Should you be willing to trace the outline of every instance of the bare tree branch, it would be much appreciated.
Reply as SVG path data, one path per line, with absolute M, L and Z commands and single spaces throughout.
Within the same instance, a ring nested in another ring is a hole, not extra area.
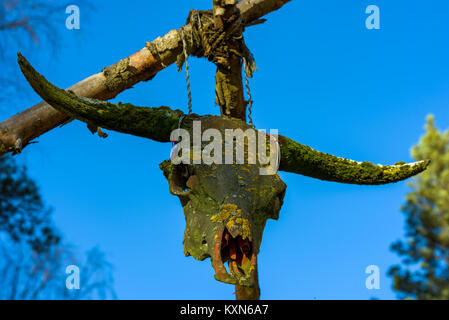
M 105 254 L 96 247 L 88 251 L 85 259 L 76 258 L 69 245 L 58 245 L 45 254 L 37 254 L 24 242 L 15 243 L 0 233 L 0 284 L 0 300 L 8 299 L 13 300 L 19 299 L 24 300 L 82 299 L 117 299 L 113 284 L 113 267 L 106 259 Z M 80 289 L 71 291 L 66 288 L 66 276 L 65 270 L 68 265 L 75 265 L 79 266 L 83 280 Z
M 292 0 L 241 0 L 237 5 L 245 22 L 247 26 L 250 25 L 257 24 L 260 18 L 270 13 L 279 9 L 287 3 Z
M 44 0 L 0 0 L 0 61 L 5 64 L 0 77 L 0 82 L 2 89 L 0 92 L 0 102 L 20 101 L 22 97 L 18 97 L 15 93 L 21 89 L 21 78 L 16 76 L 17 71 L 13 63 L 18 46 L 21 51 L 29 52 L 40 45 L 44 45 L 47 50 L 55 52 L 60 46 L 60 37 L 61 29 L 60 27 L 61 13 L 65 11 L 66 6 L 70 4 L 69 0 L 62 1 Z M 84 0 L 77 0 L 85 6 L 93 7 L 87 3 L 83 3 Z

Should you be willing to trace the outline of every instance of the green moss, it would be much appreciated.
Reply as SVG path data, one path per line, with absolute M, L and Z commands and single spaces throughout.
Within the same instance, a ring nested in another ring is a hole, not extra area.
M 279 170 L 296 173 L 323 180 L 354 184 L 377 185 L 397 182 L 413 176 L 425 170 L 430 162 L 429 160 L 408 164 L 401 162 L 393 166 L 389 166 L 375 165 L 369 162 L 358 162 L 322 153 L 315 150 L 308 146 L 303 145 L 285 137 L 279 135 L 279 140 L 281 148 L 281 154 L 282 158 Z
M 170 135 L 173 129 L 178 128 L 179 118 L 184 114 L 178 110 L 174 111 L 168 107 L 149 108 L 147 107 L 137 107 L 131 104 L 115 104 L 98 100 L 90 99 L 77 96 L 72 92 L 60 89 L 49 82 L 32 67 L 24 57 L 19 54 L 18 60 L 22 71 L 30 84 L 40 97 L 56 109 L 70 116 L 85 122 L 104 128 L 147 138 L 162 142 L 166 142 L 170 141 Z

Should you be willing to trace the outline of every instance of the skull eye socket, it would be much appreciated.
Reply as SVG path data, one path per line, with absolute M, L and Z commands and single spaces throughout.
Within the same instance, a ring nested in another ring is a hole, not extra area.
M 178 164 L 180 165 L 176 165 L 175 169 L 171 176 L 171 188 L 173 193 L 178 195 L 188 191 L 190 190 L 187 184 L 187 182 L 189 179 L 191 175 L 190 170 L 188 166 L 183 164 Z

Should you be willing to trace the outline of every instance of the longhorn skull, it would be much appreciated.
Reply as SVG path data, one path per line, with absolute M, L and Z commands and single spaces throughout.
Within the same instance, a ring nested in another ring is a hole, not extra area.
M 255 284 L 256 278 L 257 257 L 266 221 L 270 218 L 277 219 L 281 208 L 286 187 L 277 174 L 261 175 L 259 170 L 262 165 L 256 161 L 252 164 L 236 164 L 234 160 L 232 164 L 174 164 L 170 161 L 165 161 L 160 165 L 169 182 L 170 192 L 174 195 L 178 196 L 183 207 L 186 220 L 186 228 L 184 238 L 184 248 L 185 254 L 199 260 L 210 257 L 215 271 L 215 278 L 226 283 L 251 286 Z M 225 136 L 227 130 L 238 129 L 251 130 L 250 126 L 237 119 L 227 119 L 214 116 L 201 117 L 201 130 L 216 129 Z M 246 145 L 245 162 L 247 162 L 252 153 Z M 229 273 L 223 265 L 227 260 L 229 264 Z M 239 142 L 244 146 L 246 141 L 236 141 L 236 147 Z M 236 152 L 233 147 L 233 160 Z M 219 149 L 224 150 L 224 145 Z
M 257 258 L 266 221 L 270 218 L 277 219 L 285 192 L 286 186 L 277 175 L 259 175 L 259 164 L 175 164 L 165 160 L 160 166 L 168 180 L 170 192 L 179 198 L 183 207 L 186 220 L 184 243 L 184 253 L 200 260 L 210 257 L 215 271 L 215 278 L 220 281 L 249 287 L 254 285 L 257 280 Z M 172 131 L 180 127 L 191 132 L 193 120 L 201 121 L 202 130 L 214 128 L 222 132 L 226 129 L 248 129 L 249 125 L 239 119 L 213 116 L 184 115 L 181 111 L 163 107 L 156 108 L 138 107 L 128 104 L 116 104 L 80 97 L 69 91 L 59 89 L 34 70 L 27 60 L 19 54 L 18 60 L 22 71 L 30 85 L 45 101 L 58 110 L 89 124 L 162 142 L 169 142 Z M 367 162 L 358 162 L 319 152 L 283 136 L 278 136 L 280 151 L 280 170 L 300 174 L 319 179 L 344 183 L 367 185 L 377 185 L 397 182 L 408 178 L 425 170 L 430 161 L 421 161 L 407 164 L 403 162 L 388 166 L 377 165 Z M 224 266 L 225 261 L 229 261 L 229 273 Z

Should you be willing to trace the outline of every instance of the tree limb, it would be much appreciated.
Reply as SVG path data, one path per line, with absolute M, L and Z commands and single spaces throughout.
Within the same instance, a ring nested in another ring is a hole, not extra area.
M 264 16 L 271 12 L 275 11 L 279 9 L 287 3 L 292 0 L 242 0 L 236 5 L 239 9 L 243 19 L 246 23 L 247 26 L 252 24 L 259 19 Z
M 69 88 L 78 95 L 101 100 L 108 100 L 139 82 L 152 79 L 157 73 L 176 61 L 177 56 L 182 52 L 182 42 L 178 30 L 172 30 L 163 37 L 148 43 L 146 47 L 131 56 L 80 82 Z M 0 156 L 9 152 L 18 153 L 33 140 L 43 134 L 70 120 L 67 115 L 58 111 L 45 102 L 42 102 L 19 113 L 0 123 Z M 242 0 L 238 4 L 243 19 L 248 26 L 270 12 L 280 8 L 291 0 Z M 188 33 L 191 26 L 187 24 L 184 28 L 184 32 Z
M 213 0 L 214 31 L 219 34 L 226 34 L 226 37 L 216 37 L 222 41 L 217 40 L 213 45 L 215 46 L 215 52 L 210 53 L 217 68 L 215 79 L 216 104 L 220 106 L 221 115 L 234 117 L 246 121 L 246 103 L 244 99 L 242 76 L 242 55 L 244 43 L 243 37 L 244 23 L 240 22 L 240 14 L 236 7 L 236 0 Z

